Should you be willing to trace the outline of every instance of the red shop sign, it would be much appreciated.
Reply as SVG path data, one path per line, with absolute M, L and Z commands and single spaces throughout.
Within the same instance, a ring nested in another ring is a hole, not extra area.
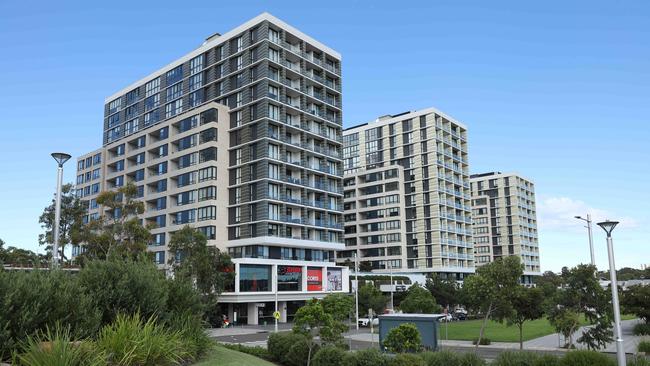
M 308 269 L 307 274 L 307 290 L 310 291 L 322 291 L 322 269 L 318 268 L 314 269 Z

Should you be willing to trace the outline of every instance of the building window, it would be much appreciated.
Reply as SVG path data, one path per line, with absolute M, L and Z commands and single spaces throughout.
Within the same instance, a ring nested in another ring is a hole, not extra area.
M 174 84 L 179 81 L 182 80 L 183 75 L 183 71 L 182 66 L 184 65 L 179 65 L 179 66 L 171 70 L 166 73 L 166 85 L 170 85 Z
M 278 43 L 280 42 L 279 32 L 276 30 L 269 28 L 268 31 L 268 37 L 271 42 Z
M 196 90 L 202 87 L 203 85 L 203 75 L 204 74 L 201 73 L 194 75 L 189 79 L 189 90 L 192 91 Z
M 279 180 L 280 178 L 280 170 L 278 165 L 274 164 L 269 164 L 268 166 L 268 170 L 269 178 Z
M 203 103 L 203 97 L 204 95 L 203 90 L 199 90 L 190 94 L 189 95 L 189 101 L 190 107 L 194 107 L 198 106 Z
M 137 88 L 131 91 L 126 94 L 126 104 L 129 105 L 135 103 L 139 98 L 140 93 L 139 92 L 139 88 Z
M 277 281 L 278 291 L 302 291 L 302 266 L 277 266 Z
M 146 98 L 144 102 L 145 107 L 145 111 L 149 111 L 159 106 L 160 104 L 160 94 L 156 94 Z
M 145 84 L 145 97 L 149 97 L 159 92 L 160 90 L 160 78 L 157 78 Z
M 270 203 L 268 207 L 269 211 L 268 215 L 270 220 L 274 220 L 276 221 L 280 220 L 280 207 L 279 205 Z
M 271 271 L 272 267 L 267 265 L 259 265 L 241 264 L 239 268 L 240 292 L 260 292 L 271 291 L 270 280 L 271 282 Z
M 197 209 L 197 220 L 199 221 L 208 220 L 212 220 L 216 219 L 216 206 L 208 206 L 206 207 L 202 207 Z
M 190 62 L 190 75 L 191 75 L 195 74 L 203 70 L 203 66 L 204 56 L 203 54 L 193 58 Z
M 165 118 L 169 118 L 174 116 L 182 112 L 182 105 L 183 107 L 182 99 L 179 99 L 175 101 L 170 103 L 168 103 L 165 107 Z
M 169 101 L 179 98 L 182 94 L 182 83 L 178 83 L 166 89 L 166 96 L 167 96 L 166 100 Z
M 154 260 L 156 264 L 160 265 L 165 264 L 165 252 L 163 251 L 159 251 L 154 253 L 155 254 L 155 258 Z
M 269 104 L 268 109 L 268 114 L 269 118 L 276 120 L 279 120 L 280 118 L 280 109 L 279 107 L 275 105 Z
M 119 98 L 114 100 L 109 103 L 109 112 L 107 113 L 111 114 L 116 112 L 120 109 L 121 103 L 121 98 Z
M 243 36 L 242 38 L 241 36 L 237 38 L 235 44 L 236 44 L 235 51 L 235 52 L 239 52 L 243 50 Z
M 160 117 L 159 110 L 157 109 L 144 115 L 144 125 L 145 127 L 155 123 L 159 121 Z

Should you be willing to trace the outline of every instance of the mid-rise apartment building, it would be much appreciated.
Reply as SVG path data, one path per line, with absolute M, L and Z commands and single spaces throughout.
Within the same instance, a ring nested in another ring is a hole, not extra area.
M 355 252 L 360 261 L 368 261 L 375 270 L 392 269 L 401 272 L 437 273 L 446 278 L 461 280 L 474 270 L 474 254 L 472 237 L 468 156 L 467 128 L 461 123 L 433 108 L 396 115 L 380 117 L 375 121 L 345 129 L 343 133 L 345 246 L 338 256 L 338 263 L 353 261 Z
M 541 275 L 539 252 L 534 185 L 532 181 L 514 173 L 489 172 L 489 173 L 471 175 L 472 209 L 472 214 L 474 226 L 474 243 L 475 263 L 477 267 L 506 256 L 518 255 L 525 267 L 523 283 L 531 283 L 531 276 Z
M 90 205 L 87 221 L 108 213 L 96 205 L 96 195 L 103 190 L 117 189 L 130 181 L 137 185 L 139 197 L 147 204 L 142 219 L 155 227 L 149 249 L 162 267 L 175 255 L 167 250 L 171 234 L 185 225 L 197 226 L 207 237 L 210 244 L 230 253 L 235 264 L 236 280 L 219 299 L 227 306 L 232 320 L 256 324 L 263 318 L 271 319 L 276 291 L 283 322 L 306 299 L 324 296 L 327 292 L 348 291 L 348 268 L 335 265 L 335 253 L 343 248 L 342 211 L 343 207 L 342 168 L 341 57 L 337 52 L 269 14 L 265 13 L 224 34 L 211 36 L 197 49 L 106 99 L 102 148 L 79 158 L 77 194 Z

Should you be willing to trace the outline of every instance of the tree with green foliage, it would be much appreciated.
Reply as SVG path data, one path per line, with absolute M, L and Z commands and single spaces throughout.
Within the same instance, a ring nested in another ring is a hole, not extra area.
M 445 308 L 449 306 L 453 306 L 459 304 L 459 290 L 460 288 L 457 282 L 452 280 L 442 279 L 436 274 L 431 274 L 427 279 L 425 286 L 426 288 L 436 300 L 438 304 Z
M 508 324 L 513 324 L 517 326 L 519 331 L 519 337 L 520 349 L 523 349 L 523 326 L 525 322 L 535 320 L 541 318 L 544 314 L 544 294 L 542 290 L 538 288 L 530 288 L 519 286 L 512 294 L 511 300 L 513 311 L 505 317 L 507 318 Z
M 144 227 L 138 215 L 142 215 L 145 209 L 143 201 L 138 200 L 138 188 L 130 182 L 116 191 L 106 191 L 99 194 L 96 200 L 104 213 L 99 219 L 91 221 L 83 227 L 81 236 L 85 250 L 80 256 L 80 260 L 96 259 L 104 260 L 112 257 L 126 259 L 132 259 L 141 258 L 147 255 L 146 249 L 151 239 L 150 227 Z
M 511 297 L 512 293 L 520 286 L 519 280 L 523 273 L 523 266 L 520 262 L 519 257 L 513 256 L 509 256 L 482 266 L 476 269 L 476 274 L 465 279 L 462 291 L 463 302 L 471 309 L 483 315 L 483 322 L 480 329 L 478 340 L 476 344 L 477 349 L 484 334 L 485 328 L 489 319 L 492 318 L 501 322 L 513 312 Z
M 367 284 L 360 287 L 358 291 L 359 311 L 360 314 L 368 314 L 369 309 L 372 309 L 374 314 L 381 314 L 385 308 L 387 303 L 388 299 L 381 291 L 371 284 Z
M 51 258 L 51 254 L 47 254 L 45 255 L 36 253 L 32 251 L 11 246 L 5 247 L 6 243 L 0 238 L 0 270 L 3 265 L 10 265 L 20 267 L 32 267 L 41 268 L 48 267 Z
M 175 254 L 168 262 L 176 278 L 193 284 L 202 296 L 204 305 L 209 309 L 216 307 L 218 297 L 224 290 L 228 283 L 233 281 L 235 275 L 232 262 L 228 254 L 222 252 L 216 247 L 207 245 L 207 237 L 200 231 L 187 225 L 172 234 L 169 245 L 169 251 Z
M 623 267 L 616 271 L 618 281 L 625 281 L 639 279 L 650 279 L 650 266 L 644 269 L 640 269 L 627 267 Z M 610 280 L 610 274 L 609 270 L 597 272 L 598 277 L 606 280 Z
M 562 280 L 561 276 L 551 271 L 546 271 L 540 276 L 536 276 L 534 280 L 535 286 L 543 291 L 546 298 L 551 298 L 555 296 L 555 292 L 562 286 Z
M 574 348 L 573 343 L 573 335 L 580 325 L 580 314 L 570 308 L 558 307 L 549 313 L 549 321 L 558 333 L 562 334 L 565 340 L 565 348 Z
M 355 306 L 355 301 L 353 297 L 347 294 L 339 293 L 335 293 L 333 294 L 329 294 L 322 299 L 321 301 L 323 308 L 326 313 L 331 314 L 333 318 L 337 321 L 343 321 L 349 318 Z
M 650 324 L 650 286 L 638 285 L 630 287 L 622 292 L 621 303 L 623 310 L 627 313 L 633 314 L 644 320 L 646 324 Z
M 359 272 L 371 272 L 373 268 L 372 265 L 373 264 L 369 261 L 363 261 L 359 262 Z
M 435 299 L 428 290 L 416 283 L 407 290 L 406 296 L 400 304 L 400 309 L 405 313 L 424 313 L 428 314 L 439 313 L 442 311 L 441 306 L 437 304 Z
M 87 203 L 82 202 L 76 195 L 72 184 L 66 184 L 62 186 L 61 195 L 61 205 L 59 227 L 59 256 L 62 262 L 66 262 L 65 249 L 67 245 L 71 245 L 78 244 L 82 239 L 83 218 L 87 213 Z M 53 197 L 51 204 L 45 208 L 38 220 L 45 232 L 39 235 L 38 241 L 40 245 L 45 245 L 47 253 L 53 251 L 53 231 L 55 219 L 55 208 L 56 201 Z
M 611 297 L 609 293 L 601 287 L 594 274 L 596 270 L 595 266 L 582 264 L 570 269 L 563 268 L 561 273 L 562 283 L 561 289 L 556 292 L 555 304 L 559 304 L 549 312 L 549 318 L 553 318 L 557 312 L 561 312 L 567 309 L 583 315 L 590 326 L 586 328 L 577 342 L 584 344 L 588 349 L 597 350 L 604 347 L 613 340 L 612 324 L 613 316 L 613 310 L 610 301 Z
M 298 309 L 294 317 L 294 323 L 293 332 L 306 336 L 308 341 L 308 347 L 307 366 L 310 365 L 313 352 L 318 343 L 314 340 L 314 336 L 319 336 L 322 345 L 332 344 L 333 345 L 340 345 L 343 340 L 342 333 L 347 330 L 347 326 L 340 321 L 336 320 L 334 316 L 325 311 L 322 302 L 316 299 L 308 300 L 305 305 Z
M 415 324 L 411 323 L 404 323 L 389 330 L 383 342 L 383 347 L 388 351 L 393 353 L 416 352 L 420 351 L 422 348 L 422 343 L 420 334 Z

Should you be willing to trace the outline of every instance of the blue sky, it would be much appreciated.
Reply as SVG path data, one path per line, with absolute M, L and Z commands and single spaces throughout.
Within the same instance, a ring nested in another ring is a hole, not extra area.
M 0 172 L 0 237 L 10 245 L 38 249 L 38 217 L 55 189 L 56 167 L 48 153 L 59 149 L 77 156 L 100 146 L 104 98 L 193 49 L 213 32 L 225 32 L 266 10 L 343 54 L 345 126 L 368 121 L 382 115 L 434 106 L 468 125 L 470 133 L 470 164 L 472 172 L 515 171 L 536 181 L 542 269 L 551 270 L 588 261 L 587 231 L 572 216 L 591 212 L 598 218 L 619 219 L 623 223 L 615 232 L 617 267 L 650 264 L 648 193 L 650 90 L 650 4 L 646 1 L 533 1 L 425 1 L 421 2 L 337 1 L 218 2 L 214 1 L 170 2 L 156 1 L 58 2 L 23 1 L 0 2 Z M 607 267 L 604 235 L 595 227 L 597 265 Z M 75 167 L 68 163 L 65 178 L 72 183 Z

